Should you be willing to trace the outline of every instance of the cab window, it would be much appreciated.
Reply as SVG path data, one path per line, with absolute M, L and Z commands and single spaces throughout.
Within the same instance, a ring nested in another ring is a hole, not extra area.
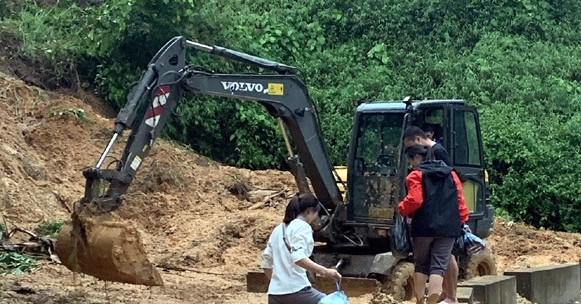
M 479 142 L 476 115 L 474 112 L 465 110 L 454 110 L 454 131 L 455 133 L 454 160 L 455 165 L 466 165 L 481 166 L 481 154 Z
M 399 153 L 398 148 L 402 130 L 403 114 L 381 114 L 367 114 L 361 116 L 356 146 L 356 158 L 363 162 L 368 173 L 379 173 L 386 174 L 381 169 L 385 167 L 391 168 L 395 168 Z

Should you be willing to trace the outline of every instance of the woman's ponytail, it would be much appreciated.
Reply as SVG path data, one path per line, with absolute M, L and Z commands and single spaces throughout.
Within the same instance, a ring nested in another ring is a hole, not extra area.
M 296 193 L 291 199 L 287 206 L 285 211 L 285 215 L 283 221 L 287 225 L 299 215 L 299 193 Z
M 320 209 L 320 204 L 316 197 L 310 193 L 302 194 L 296 193 L 291 199 L 285 211 L 285 215 L 283 221 L 287 225 L 293 220 L 308 209 L 311 209 L 317 213 Z

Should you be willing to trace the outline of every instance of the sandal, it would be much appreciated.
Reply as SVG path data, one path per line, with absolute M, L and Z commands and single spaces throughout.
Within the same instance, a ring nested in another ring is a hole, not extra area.
M 439 294 L 432 294 L 428 296 L 427 300 L 427 304 L 438 304 L 439 298 Z

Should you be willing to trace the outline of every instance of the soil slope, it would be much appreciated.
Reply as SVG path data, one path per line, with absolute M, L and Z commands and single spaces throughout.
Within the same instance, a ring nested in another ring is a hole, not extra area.
M 100 281 L 89 276 L 74 274 L 60 264 L 43 261 L 40 268 L 28 275 L 5 275 L 0 282 L 0 303 L 266 303 L 266 295 L 245 293 L 245 272 L 258 268 L 260 254 L 273 227 L 280 222 L 288 197 L 297 191 L 290 173 L 272 170 L 254 171 L 225 166 L 198 155 L 174 143 L 158 140 L 150 156 L 145 161 L 132 184 L 118 213 L 122 217 L 131 221 L 140 230 L 151 261 L 157 265 L 165 282 L 165 287 L 147 287 Z M 16 227 L 32 230 L 42 222 L 69 218 L 69 212 L 74 202 L 82 197 L 84 188 L 83 168 L 94 165 L 110 138 L 114 119 L 111 113 L 88 95 L 81 100 L 70 95 L 48 92 L 4 74 L 0 74 L 0 144 L 0 212 L 9 229 Z M 505 269 L 578 261 L 581 257 L 581 235 L 533 229 L 524 225 L 497 220 L 493 234 L 487 241 L 496 254 L 500 273 Z M 352 303 L 391 303 L 387 297 L 369 295 L 350 299 Z M 112 153 L 118 158 L 125 142 L 121 140 Z M 111 157 L 104 162 L 114 164 L 115 159 Z

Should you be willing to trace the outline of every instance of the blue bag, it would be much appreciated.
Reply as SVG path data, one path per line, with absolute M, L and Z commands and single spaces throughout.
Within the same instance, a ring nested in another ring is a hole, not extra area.
M 327 295 L 318 302 L 318 304 L 349 304 L 348 298 L 347 297 L 343 291 L 341 291 L 340 286 L 340 282 L 336 282 L 337 290 L 337 291 Z
M 486 245 L 485 243 L 482 239 L 475 235 L 469 232 L 467 232 L 464 236 L 464 245 L 466 249 L 466 251 L 469 255 L 473 256 L 477 255 L 481 253 L 486 249 Z
M 454 250 L 455 254 L 461 253 L 462 254 L 466 254 L 470 256 L 474 256 L 479 254 L 483 252 L 486 248 L 486 243 L 482 239 L 475 235 L 470 232 L 463 232 L 463 235 L 457 238 L 455 243 Z

